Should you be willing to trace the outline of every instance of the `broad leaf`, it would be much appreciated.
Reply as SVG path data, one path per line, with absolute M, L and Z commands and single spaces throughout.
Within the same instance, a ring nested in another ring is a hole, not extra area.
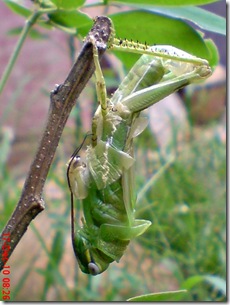
M 84 4 L 85 0 L 67 0 L 69 1 L 63 0 L 51 0 L 53 4 L 55 4 L 57 8 L 62 9 L 68 10 L 72 10 L 76 9 L 80 7 Z
M 201 28 L 205 30 L 218 33 L 226 36 L 226 19 L 220 16 L 198 7 L 192 6 L 176 7 L 152 6 L 154 5 L 149 6 L 141 4 L 133 4 L 133 6 L 139 9 L 143 9 L 155 13 L 159 13 L 171 17 L 177 18 L 181 18 L 192 22 Z
M 128 299 L 127 301 L 134 302 L 147 302 L 172 301 L 180 301 L 185 295 L 187 291 L 185 290 L 181 290 L 177 291 L 171 291 L 167 292 L 153 293 L 139 296 Z
M 29 9 L 25 8 L 22 4 L 19 4 L 19 3 L 12 0 L 3 0 L 6 5 L 14 12 L 25 17 L 29 17 L 32 13 Z
M 87 26 L 89 31 L 90 26 L 88 25 L 92 24 L 92 20 L 85 14 L 77 11 L 66 11 L 58 10 L 57 12 L 50 14 L 49 15 L 50 20 L 55 23 L 61 26 L 73 28 L 76 28 L 76 30 L 80 27 Z

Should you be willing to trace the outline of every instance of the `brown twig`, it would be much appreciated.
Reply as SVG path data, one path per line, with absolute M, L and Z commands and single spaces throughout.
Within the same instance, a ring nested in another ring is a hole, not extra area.
M 31 221 L 43 210 L 45 205 L 42 197 L 43 187 L 59 141 L 63 130 L 71 110 L 75 104 L 78 97 L 92 75 L 95 69 L 93 59 L 92 45 L 90 41 L 89 36 L 93 35 L 96 41 L 100 58 L 104 52 L 111 33 L 111 22 L 109 18 L 101 16 L 96 18 L 95 22 L 85 41 L 80 54 L 77 60 L 64 83 L 55 90 L 51 92 L 51 102 L 48 117 L 47 124 L 35 158 L 32 163 L 22 191 L 21 197 L 15 210 L 1 234 L 0 245 L 0 270 L 2 270 L 4 265 L 7 261 L 28 227 Z

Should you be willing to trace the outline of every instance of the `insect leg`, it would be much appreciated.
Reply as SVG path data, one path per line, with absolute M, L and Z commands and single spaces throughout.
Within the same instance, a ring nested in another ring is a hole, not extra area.
M 177 91 L 182 88 L 188 85 L 202 80 L 210 76 L 211 72 L 206 66 L 201 66 L 194 68 L 194 70 L 183 75 L 175 76 L 168 81 L 164 81 L 160 83 L 141 90 L 134 93 L 123 99 L 122 104 L 128 110 L 132 113 L 141 111 L 149 107 L 172 93 Z
M 207 60 L 192 55 L 175 47 L 173 47 L 169 45 L 158 45 L 152 46 L 145 44 L 144 44 L 137 42 L 125 40 L 120 40 L 116 38 L 114 38 L 112 42 L 109 47 L 109 48 L 113 50 L 117 50 L 127 52 L 135 53 L 143 55 L 144 54 L 166 59 L 171 59 L 174 61 L 180 61 L 189 63 L 193 63 L 195 65 L 204 65 L 208 66 L 209 64 Z
M 91 41 L 93 45 L 93 55 L 95 67 L 96 86 L 97 98 L 100 105 L 97 110 L 93 118 L 92 125 L 92 131 L 93 135 L 92 138 L 92 142 L 93 146 L 96 146 L 97 142 L 98 134 L 98 129 L 100 122 L 100 115 L 102 115 L 102 121 L 108 113 L 107 96 L 106 86 L 103 74 L 101 68 L 99 60 L 98 52 L 94 37 L 90 37 Z
M 143 234 L 148 228 L 151 224 L 151 222 L 147 220 L 136 219 L 133 224 L 132 226 L 121 225 L 109 224 L 102 224 L 100 227 L 99 233 L 101 238 L 106 241 L 117 240 L 130 240 L 138 236 Z

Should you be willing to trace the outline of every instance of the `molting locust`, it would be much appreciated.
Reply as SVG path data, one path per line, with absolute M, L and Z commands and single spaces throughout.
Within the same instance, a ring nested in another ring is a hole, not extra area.
M 165 97 L 181 88 L 195 82 L 205 79 L 211 75 L 211 69 L 208 62 L 171 46 L 149 46 L 124 40 L 124 41 L 111 37 L 108 48 L 133 52 L 143 54 L 122 82 L 110 100 L 107 99 L 106 88 L 98 57 L 97 49 L 93 36 L 91 40 L 94 54 L 97 96 L 100 104 L 97 109 L 92 120 L 92 131 L 90 144 L 86 150 L 86 163 L 82 162 L 78 154 L 81 147 L 75 151 L 68 163 L 67 175 L 69 187 L 71 192 L 72 219 L 72 237 L 73 247 L 81 270 L 85 273 L 96 275 L 106 270 L 111 262 L 120 260 L 130 240 L 144 233 L 152 223 L 146 220 L 135 219 L 135 203 L 133 138 L 139 135 L 147 125 L 146 119 L 141 116 L 141 111 L 158 102 Z M 75 227 L 74 204 L 74 197 L 82 201 L 83 211 L 82 224 Z

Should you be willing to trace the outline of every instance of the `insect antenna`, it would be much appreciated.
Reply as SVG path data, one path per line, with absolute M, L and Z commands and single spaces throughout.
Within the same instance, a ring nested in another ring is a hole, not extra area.
M 72 194 L 70 182 L 69 178 L 69 174 L 70 168 L 73 162 L 75 157 L 76 157 L 78 153 L 81 149 L 83 146 L 85 142 L 87 137 L 93 134 L 89 133 L 87 133 L 84 138 L 82 142 L 79 147 L 77 147 L 71 156 L 71 159 L 68 165 L 67 172 L 67 177 L 68 185 L 70 189 L 71 193 Z
M 77 156 L 78 152 L 80 151 L 83 146 L 85 142 L 87 137 L 90 135 L 93 135 L 91 133 L 87 133 L 84 138 L 82 142 L 79 147 L 76 148 L 74 152 L 71 156 L 71 158 L 75 158 L 73 157 Z
M 73 244 L 74 242 L 74 222 L 75 224 L 74 218 L 75 220 L 74 211 L 74 200 L 73 193 L 71 187 L 69 175 L 69 172 L 72 164 L 75 158 L 83 146 L 85 142 L 87 137 L 90 135 L 92 135 L 91 133 L 87 133 L 84 138 L 82 142 L 79 147 L 77 147 L 71 156 L 71 159 L 68 165 L 67 172 L 67 177 L 68 185 L 70 190 L 71 196 L 71 234 Z

